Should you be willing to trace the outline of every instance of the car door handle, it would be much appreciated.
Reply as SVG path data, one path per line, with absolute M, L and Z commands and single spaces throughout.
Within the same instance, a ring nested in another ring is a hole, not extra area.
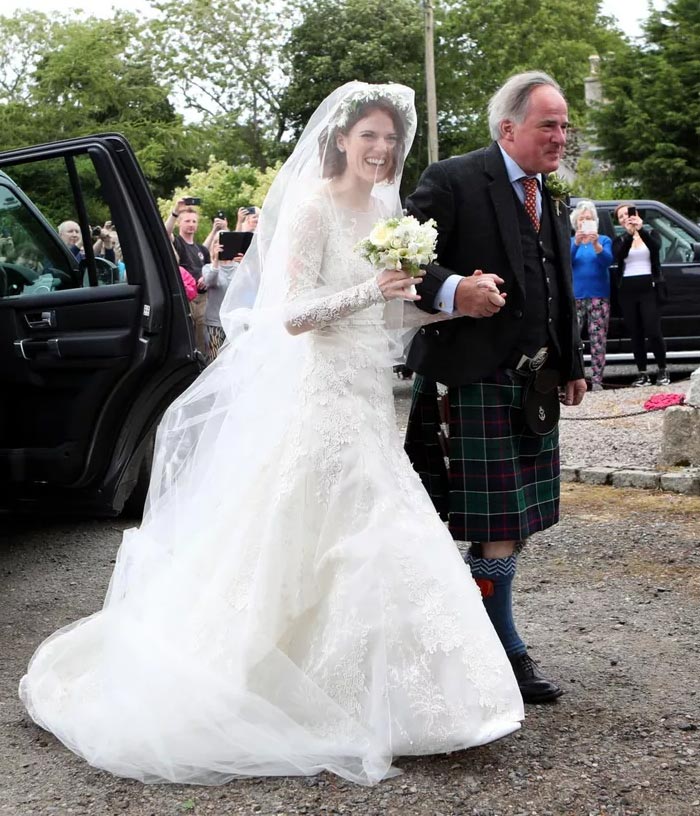
M 47 353 L 52 356 L 57 358 L 61 358 L 61 353 L 58 339 L 54 338 L 43 340 L 23 339 L 14 341 L 15 354 L 25 360 L 32 360 L 40 353 Z
M 24 315 L 28 328 L 36 330 L 36 329 L 53 328 L 56 326 L 56 316 L 55 311 L 51 310 L 52 311 L 43 311 L 40 313 L 28 313 Z

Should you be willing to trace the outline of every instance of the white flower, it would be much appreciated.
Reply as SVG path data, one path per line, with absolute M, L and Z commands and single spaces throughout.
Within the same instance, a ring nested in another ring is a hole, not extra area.
M 392 239 L 394 232 L 394 230 L 385 223 L 387 222 L 378 222 L 371 231 L 369 237 L 364 240 L 378 248 L 384 248 L 388 246 Z
M 407 269 L 413 272 L 423 265 L 427 264 L 436 259 L 437 230 L 432 219 L 422 224 L 412 216 L 406 216 L 399 219 L 393 218 L 378 222 L 373 228 L 369 236 L 358 243 L 355 248 L 359 255 L 377 268 Z

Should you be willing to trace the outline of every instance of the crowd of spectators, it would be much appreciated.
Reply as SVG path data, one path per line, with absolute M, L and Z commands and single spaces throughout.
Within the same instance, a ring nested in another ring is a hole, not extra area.
M 220 234 L 230 230 L 229 221 L 224 210 L 219 210 L 214 217 L 210 231 L 201 244 L 195 238 L 200 225 L 200 216 L 195 204 L 187 202 L 192 200 L 182 196 L 175 203 L 165 222 L 166 230 L 171 239 L 178 262 L 183 283 L 189 302 L 195 329 L 195 341 L 197 349 L 203 354 L 208 363 L 214 360 L 225 340 L 225 336 L 220 317 L 220 309 L 227 289 L 243 259 L 243 253 L 228 261 L 221 259 Z M 259 210 L 256 206 L 238 208 L 234 232 L 255 232 L 258 224 Z

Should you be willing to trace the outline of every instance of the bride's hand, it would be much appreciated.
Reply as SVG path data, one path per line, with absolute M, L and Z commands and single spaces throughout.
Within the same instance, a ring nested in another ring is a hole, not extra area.
M 416 294 L 411 287 L 420 283 L 425 273 L 424 271 L 415 276 L 411 276 L 405 270 L 384 269 L 377 277 L 377 281 L 380 289 L 385 300 L 399 299 L 415 301 L 420 300 L 420 295 Z

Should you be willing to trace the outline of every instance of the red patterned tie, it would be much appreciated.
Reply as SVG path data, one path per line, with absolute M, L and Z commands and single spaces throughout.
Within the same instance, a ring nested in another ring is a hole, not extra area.
M 525 194 L 524 203 L 525 209 L 533 225 L 535 232 L 539 232 L 540 222 L 537 212 L 537 179 L 532 177 L 525 177 L 521 179 Z

